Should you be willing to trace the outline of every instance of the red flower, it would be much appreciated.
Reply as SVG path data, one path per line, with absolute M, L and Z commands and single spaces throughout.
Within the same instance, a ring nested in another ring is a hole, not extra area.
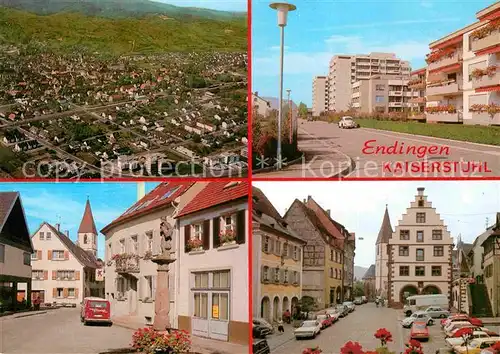
M 346 343 L 345 343 L 344 347 L 341 348 L 341 354 L 365 354 L 362 349 L 362 347 L 358 342 L 354 342 L 350 341 Z
M 473 329 L 469 327 L 467 328 L 461 328 L 456 331 L 455 334 L 456 337 L 464 337 L 471 336 L 473 333 Z
M 387 343 L 392 341 L 392 335 L 388 330 L 384 328 L 379 328 L 374 335 L 375 337 L 381 341 L 382 346 L 385 346 Z
M 500 341 L 498 342 L 496 342 L 492 347 L 491 345 L 490 349 L 494 350 L 496 354 L 499 354 L 500 352 Z
M 416 348 L 420 348 L 421 347 L 421 343 L 417 340 L 413 339 L 411 339 L 409 343 L 409 346 Z

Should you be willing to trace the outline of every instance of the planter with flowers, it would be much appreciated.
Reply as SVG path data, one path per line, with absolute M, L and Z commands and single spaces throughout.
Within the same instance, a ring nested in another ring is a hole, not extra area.
M 149 327 L 139 329 L 133 334 L 132 343 L 133 351 L 145 354 L 170 354 L 189 353 L 193 353 L 191 350 L 191 340 L 187 331 L 178 331 L 174 330 L 169 333 L 165 332 L 159 332 Z
M 430 114 L 435 114 L 446 113 L 453 114 L 457 112 L 455 107 L 452 105 L 441 105 L 443 106 L 426 107 L 424 111 Z
M 496 19 L 498 20 L 491 21 L 485 26 L 480 28 L 476 30 L 471 33 L 470 38 L 474 41 L 482 39 L 488 36 L 493 32 L 498 31 L 500 30 L 500 19 Z
M 221 245 L 227 245 L 236 244 L 236 236 L 235 232 L 231 229 L 227 229 L 225 230 L 221 230 L 219 234 L 219 240 Z
M 188 240 L 186 246 L 186 250 L 189 252 L 197 251 L 201 251 L 203 247 L 203 243 L 201 239 L 196 238 L 192 238 Z
M 499 68 L 499 67 L 495 65 L 491 65 L 483 69 L 477 68 L 473 70 L 471 74 L 472 78 L 477 79 L 478 79 L 486 75 L 490 77 L 493 77 Z
M 437 50 L 428 54 L 426 60 L 427 64 L 431 64 L 439 61 L 443 59 L 444 58 L 448 58 L 453 56 L 455 52 L 455 48 L 445 48 L 447 49 Z
M 307 348 L 303 350 L 302 354 L 321 354 L 322 352 L 322 350 L 317 346 L 313 348 Z

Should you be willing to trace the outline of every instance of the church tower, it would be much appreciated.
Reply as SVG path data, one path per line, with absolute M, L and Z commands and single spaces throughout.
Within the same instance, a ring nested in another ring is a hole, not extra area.
M 87 252 L 92 254 L 97 258 L 97 240 L 98 234 L 91 209 L 90 202 L 88 198 L 87 200 L 84 212 L 78 231 L 78 244 L 81 248 Z
M 388 251 L 389 239 L 392 238 L 393 230 L 391 224 L 389 215 L 387 205 L 384 214 L 382 224 L 380 228 L 376 243 L 375 286 L 377 295 L 387 298 L 388 276 L 389 272 L 388 265 L 389 258 L 388 255 Z

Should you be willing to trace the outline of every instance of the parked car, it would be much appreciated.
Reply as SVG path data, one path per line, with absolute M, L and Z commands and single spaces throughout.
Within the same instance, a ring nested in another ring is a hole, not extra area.
M 257 340 L 253 340 L 253 342 L 252 349 L 253 347 L 252 353 L 255 354 L 270 354 L 270 349 L 268 343 L 266 339 L 259 339 Z
M 418 312 L 414 312 L 411 316 L 407 317 L 401 321 L 403 327 L 408 328 L 410 328 L 415 321 L 424 322 L 428 325 L 432 325 L 434 322 L 432 318 L 428 316 L 429 315 L 422 311 L 416 311 Z
M 450 313 L 449 311 L 440 307 L 434 306 L 429 306 L 425 311 L 430 317 L 435 318 L 445 318 L 449 317 Z
M 471 325 L 469 321 L 464 321 L 462 322 L 454 322 L 450 324 L 444 328 L 445 336 L 448 337 L 452 336 L 453 332 L 458 329 L 468 327 L 469 329 Z
M 253 338 L 264 338 L 271 333 L 270 329 L 267 327 L 262 326 L 253 324 Z
M 338 124 L 339 128 L 345 129 L 356 128 L 358 127 L 358 124 L 354 121 L 352 117 L 348 116 L 345 116 L 341 118 Z
M 468 320 L 468 316 L 465 314 L 454 314 L 456 315 L 452 315 L 445 319 L 442 319 L 441 322 L 441 327 L 443 328 L 448 324 L 453 321 L 461 321 Z
M 349 312 L 353 312 L 355 309 L 355 304 L 353 302 L 347 301 L 342 304 L 347 307 Z
M 445 308 L 448 304 L 448 298 L 446 294 L 428 294 L 426 295 L 415 295 L 407 297 L 406 302 L 407 302 L 404 307 L 403 311 L 406 316 L 410 316 L 413 312 L 425 310 L 427 308 L 431 306 Z
M 296 329 L 295 328 L 294 334 L 296 339 L 303 338 L 314 338 L 320 333 L 321 329 L 321 324 L 319 321 L 315 320 L 307 320 L 303 322 L 302 322 L 301 326 Z
M 426 321 L 414 321 L 411 327 L 410 335 L 410 339 L 423 339 L 428 340 L 429 338 L 429 332 Z
M 253 323 L 254 325 L 263 327 L 268 328 L 270 332 L 269 334 L 275 333 L 274 332 L 274 327 L 268 322 L 265 319 L 261 318 L 253 318 Z
M 464 340 L 462 336 L 457 336 L 459 337 L 450 337 L 445 339 L 446 345 L 452 349 L 456 346 L 461 346 L 464 344 Z M 470 336 L 471 339 L 480 338 L 489 338 L 490 336 L 486 333 L 482 331 L 473 331 L 473 333 L 471 337 Z
M 474 331 L 481 331 L 487 334 L 489 335 L 487 336 L 493 337 L 500 336 L 495 332 L 485 327 L 479 327 L 472 325 L 468 326 L 465 326 L 457 328 L 451 331 L 450 336 L 449 334 L 448 338 L 454 338 L 461 337 L 461 333 L 460 330 L 462 329 L 469 328 L 473 330 Z
M 472 340 L 467 347 L 465 346 L 456 346 L 454 349 L 456 354 L 479 354 L 482 350 L 490 347 L 500 340 L 500 337 L 490 337 L 488 338 L 477 338 Z
M 108 325 L 112 325 L 111 314 L 111 309 L 110 302 L 106 299 L 95 297 L 85 297 L 82 303 L 80 315 L 81 321 L 85 326 L 89 323 L 107 323 Z
M 332 319 L 332 323 L 336 322 L 340 318 L 340 314 L 338 310 L 335 308 L 330 308 L 324 311 L 328 314 L 329 314 Z
M 368 301 L 367 297 L 365 296 L 360 297 L 362 298 L 363 303 L 367 303 Z
M 328 314 L 319 314 L 318 316 L 317 314 L 316 320 L 320 322 L 322 326 L 322 329 L 326 328 L 332 325 L 333 322 L 331 316 Z
M 349 314 L 349 310 L 346 305 L 340 304 L 336 306 L 336 308 L 339 313 L 341 318 L 342 318 L 348 315 Z
M 356 305 L 362 305 L 364 303 L 361 297 L 357 297 L 359 298 L 355 298 L 353 302 Z

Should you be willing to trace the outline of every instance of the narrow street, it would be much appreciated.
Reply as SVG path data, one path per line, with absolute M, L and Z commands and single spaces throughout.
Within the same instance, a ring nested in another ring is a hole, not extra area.
M 330 327 L 325 329 L 314 339 L 306 339 L 296 340 L 293 335 L 293 329 L 291 325 L 287 326 L 284 334 L 275 334 L 268 337 L 268 341 L 272 354 L 282 354 L 301 353 L 304 349 L 319 346 L 323 353 L 336 354 L 340 353 L 340 349 L 346 342 L 351 341 L 359 342 L 362 346 L 364 350 L 373 350 L 381 344 L 373 335 L 380 328 L 385 328 L 393 335 L 393 341 L 388 345 L 389 349 L 399 353 L 405 350 L 405 345 L 409 340 L 409 336 L 410 330 L 402 327 L 399 321 L 403 316 L 401 311 L 396 310 L 385 307 L 381 307 L 377 308 L 373 302 L 356 307 L 355 311 L 351 313 L 346 317 L 342 318 Z M 429 327 L 431 338 L 428 342 L 423 342 L 424 353 L 435 353 L 437 349 L 445 347 L 444 336 L 438 323 Z
M 43 314 L 32 316 L 17 318 L 10 316 L 0 318 L 1 333 L 0 340 L 0 353 L 45 353 L 49 354 L 76 353 L 90 353 L 95 354 L 105 350 L 128 347 L 132 340 L 132 330 L 116 326 L 94 325 L 83 326 L 79 318 L 79 308 L 62 308 L 54 310 L 50 310 Z

